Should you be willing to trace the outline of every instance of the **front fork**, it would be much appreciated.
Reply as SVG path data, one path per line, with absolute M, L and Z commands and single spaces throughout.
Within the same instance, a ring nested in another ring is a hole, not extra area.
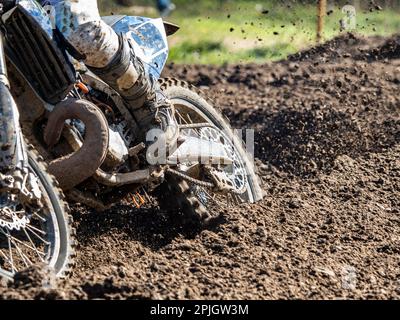
M 26 176 L 29 172 L 28 167 L 28 157 L 19 121 L 19 112 L 14 99 L 10 91 L 10 84 L 8 79 L 5 54 L 4 51 L 4 41 L 2 33 L 0 31 L 0 190 L 8 189 L 8 191 L 21 191 L 25 188 Z

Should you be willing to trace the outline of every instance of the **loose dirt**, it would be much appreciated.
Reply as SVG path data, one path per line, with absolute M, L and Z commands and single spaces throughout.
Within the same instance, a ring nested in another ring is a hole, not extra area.
M 221 208 L 224 217 L 216 226 L 205 230 L 194 230 L 182 225 L 176 217 L 152 205 L 140 210 L 121 205 L 103 214 L 75 206 L 74 212 L 79 244 L 77 262 L 72 278 L 57 283 L 47 271 L 32 269 L 19 274 L 17 283 L 0 285 L 0 298 L 53 298 L 90 299 L 96 298 L 219 299 L 320 299 L 353 298 L 373 299 L 400 298 L 400 35 L 389 38 L 364 38 L 350 34 L 290 57 L 284 61 L 262 65 L 196 66 L 168 65 L 165 75 L 183 79 L 199 87 L 219 105 L 236 128 L 255 129 L 257 167 L 265 194 L 263 202 L 229 209 Z

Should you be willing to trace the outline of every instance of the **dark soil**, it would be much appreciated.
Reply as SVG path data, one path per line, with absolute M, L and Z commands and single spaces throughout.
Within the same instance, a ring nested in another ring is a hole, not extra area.
M 236 128 L 255 128 L 257 165 L 266 197 L 261 203 L 223 210 L 223 218 L 218 225 L 206 230 L 194 230 L 184 226 L 172 215 L 153 206 L 138 210 L 122 205 L 109 212 L 99 213 L 77 208 L 74 213 L 80 246 L 73 278 L 57 284 L 47 276 L 31 270 L 20 274 L 17 284 L 0 286 L 0 298 L 69 298 L 90 299 L 94 298 L 223 299 L 320 299 L 353 298 L 375 299 L 400 298 L 400 37 L 364 39 L 354 35 L 344 35 L 319 47 L 294 55 L 285 61 L 263 65 L 211 66 L 187 66 L 169 65 L 165 74 L 188 81 L 198 86 L 220 106 Z

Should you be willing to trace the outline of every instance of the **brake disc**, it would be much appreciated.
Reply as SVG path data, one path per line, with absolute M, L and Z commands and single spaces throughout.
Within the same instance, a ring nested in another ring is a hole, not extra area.
M 7 203 L 2 203 L 0 206 L 0 227 L 3 227 L 11 231 L 15 230 L 19 231 L 21 228 L 25 228 L 27 224 L 29 224 L 30 220 L 26 214 L 25 210 L 17 210 L 17 204 L 12 202 L 14 200 L 8 199 Z
M 233 141 L 231 141 L 218 129 L 211 127 L 205 127 L 200 130 L 200 138 L 210 140 L 219 143 L 223 146 L 225 150 L 227 155 L 233 159 L 233 163 L 229 166 L 225 166 L 225 168 L 220 168 L 220 170 L 213 169 L 210 173 L 214 178 L 215 182 L 218 182 L 221 187 L 225 186 L 229 190 L 234 191 L 239 194 L 245 192 L 246 188 L 247 180 L 247 176 L 245 167 L 240 158 L 236 152 Z
M 16 179 L 11 179 L 11 185 L 0 194 L 0 226 L 9 230 L 20 230 L 30 223 L 30 219 L 25 209 L 26 205 L 35 205 L 35 207 L 40 206 L 41 191 L 38 185 L 36 176 L 29 172 L 23 176 L 21 184 L 19 188 L 19 195 L 9 191 L 16 189 L 14 185 Z

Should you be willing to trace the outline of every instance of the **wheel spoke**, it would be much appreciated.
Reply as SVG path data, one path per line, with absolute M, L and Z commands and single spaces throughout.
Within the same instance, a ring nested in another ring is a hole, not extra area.
M 11 243 L 13 244 L 25 265 L 27 267 L 29 267 L 32 263 L 26 255 L 22 252 L 20 248 L 16 243 L 13 238 L 10 234 L 8 230 L 7 229 L 8 238 L 9 238 Z
M 33 230 L 42 234 L 43 235 L 47 235 L 45 234 L 47 233 L 42 230 L 36 229 L 38 228 L 31 226 L 33 225 L 25 225 L 32 230 Z
M 32 250 L 37 252 L 38 254 L 42 254 L 44 257 L 45 255 L 46 254 L 38 250 L 31 239 L 29 235 L 26 231 L 24 227 L 23 230 L 26 235 L 31 243 L 34 247 L 32 247 L 25 243 L 25 242 L 20 240 L 16 238 L 10 234 L 9 235 L 12 239 L 12 240 L 17 242 Z
M 179 111 L 177 110 L 175 110 L 175 113 L 178 115 L 179 119 L 177 119 L 181 121 L 179 121 L 179 125 L 180 123 L 181 125 L 183 120 L 184 124 L 188 124 L 187 123 L 181 115 Z
M 40 236 L 33 230 L 32 231 L 31 226 L 28 225 L 26 226 L 28 230 L 40 240 L 47 245 L 48 245 L 50 244 L 51 243 L 45 240 Z
M 10 265 L 11 266 L 12 266 L 12 262 L 8 256 L 3 252 L 4 251 L 0 249 L 0 252 L 2 255 Z
M 19 255 L 22 259 L 24 263 L 28 268 L 32 263 L 28 257 L 23 253 L 21 249 L 16 242 L 18 242 L 24 245 L 25 245 L 23 242 L 14 237 L 10 234 L 9 230 L 6 229 L 4 233 L 4 229 L 1 228 L 0 232 L 7 237 L 9 245 L 9 249 L 10 248 L 14 245 L 14 246 L 17 251 Z M 11 255 L 12 250 L 11 248 L 10 252 Z M 10 261 L 13 262 L 13 259 Z
M 183 124 L 187 125 L 188 124 L 192 124 L 194 123 L 191 119 L 189 114 L 187 114 L 188 117 L 190 122 L 189 122 L 183 117 L 179 111 L 180 110 L 175 110 L 175 112 L 181 120 L 181 122 L 178 124 L 182 124 L 182 122 L 183 120 Z M 194 128 L 193 129 L 189 129 L 189 131 L 193 131 L 198 135 L 196 136 L 200 136 L 200 131 L 199 133 L 198 129 Z
M 42 222 L 46 222 L 47 220 L 36 212 L 35 212 L 32 214 L 39 218 Z
M 11 241 L 10 240 L 8 236 L 7 239 L 9 251 L 10 256 L 11 270 L 12 273 L 17 272 L 18 272 L 17 268 L 15 267 L 13 258 L 12 249 Z
M 28 246 L 26 243 L 23 244 L 29 248 L 33 249 L 41 260 L 43 263 L 44 261 L 41 255 L 45 256 L 46 255 L 45 253 L 38 250 L 36 246 L 33 242 L 31 238 L 25 229 L 25 227 L 23 230 L 25 234 L 26 235 L 30 242 L 33 247 Z

